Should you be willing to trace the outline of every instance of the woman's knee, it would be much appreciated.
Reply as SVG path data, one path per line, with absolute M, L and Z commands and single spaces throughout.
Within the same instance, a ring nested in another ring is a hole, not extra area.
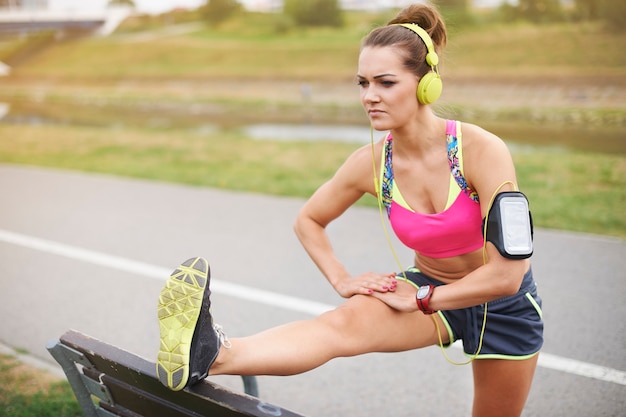
M 318 320 L 323 323 L 331 329 L 341 334 L 345 334 L 351 330 L 357 328 L 361 319 L 368 314 L 366 308 L 364 308 L 366 303 L 365 300 L 358 300 L 364 298 L 367 296 L 356 295 L 347 300 L 347 301 L 334 309 L 324 313 L 318 317 Z
M 383 303 L 371 297 L 363 295 L 355 295 L 338 307 L 319 316 L 316 320 L 324 326 L 329 335 L 330 343 L 336 342 L 339 350 L 345 350 L 344 355 L 352 355 L 360 353 L 354 351 L 355 345 L 361 351 L 366 345 L 366 340 L 370 339 L 370 334 L 374 328 L 372 324 L 381 319 L 380 314 L 380 307 L 387 309 Z

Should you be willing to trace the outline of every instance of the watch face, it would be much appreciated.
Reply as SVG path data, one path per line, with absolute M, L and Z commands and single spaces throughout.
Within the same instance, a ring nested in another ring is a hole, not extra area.
M 417 298 L 421 299 L 425 297 L 428 293 L 430 288 L 427 286 L 423 286 L 419 288 L 417 294 Z

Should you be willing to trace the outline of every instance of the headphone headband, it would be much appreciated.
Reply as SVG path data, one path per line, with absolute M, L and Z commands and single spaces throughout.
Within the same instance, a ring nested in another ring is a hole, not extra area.
M 409 29 L 415 33 L 421 38 L 427 49 L 426 62 L 432 67 L 437 67 L 439 59 L 434 49 L 434 45 L 432 40 L 428 33 L 422 28 L 418 25 L 414 23 L 403 23 L 401 24 L 396 24 L 394 25 L 402 26 Z

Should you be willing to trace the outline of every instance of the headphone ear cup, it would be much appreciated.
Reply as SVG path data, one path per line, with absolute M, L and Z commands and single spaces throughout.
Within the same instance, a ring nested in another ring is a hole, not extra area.
M 418 84 L 417 91 L 417 97 L 418 101 L 422 104 L 430 104 L 436 101 L 440 96 L 442 92 L 442 82 L 439 74 L 431 71 L 423 76 L 420 80 Z

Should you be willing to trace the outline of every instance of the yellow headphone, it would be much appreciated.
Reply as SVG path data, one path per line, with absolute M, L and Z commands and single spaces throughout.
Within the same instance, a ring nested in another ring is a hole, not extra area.
M 396 24 L 411 30 L 421 38 L 427 48 L 426 63 L 431 66 L 431 71 L 424 75 L 419 81 L 416 94 L 418 101 L 422 104 L 430 104 L 436 101 L 440 96 L 442 92 L 442 81 L 437 69 L 439 59 L 434 47 L 432 40 L 426 31 L 418 25 L 413 23 L 408 23 L 406 24 Z

